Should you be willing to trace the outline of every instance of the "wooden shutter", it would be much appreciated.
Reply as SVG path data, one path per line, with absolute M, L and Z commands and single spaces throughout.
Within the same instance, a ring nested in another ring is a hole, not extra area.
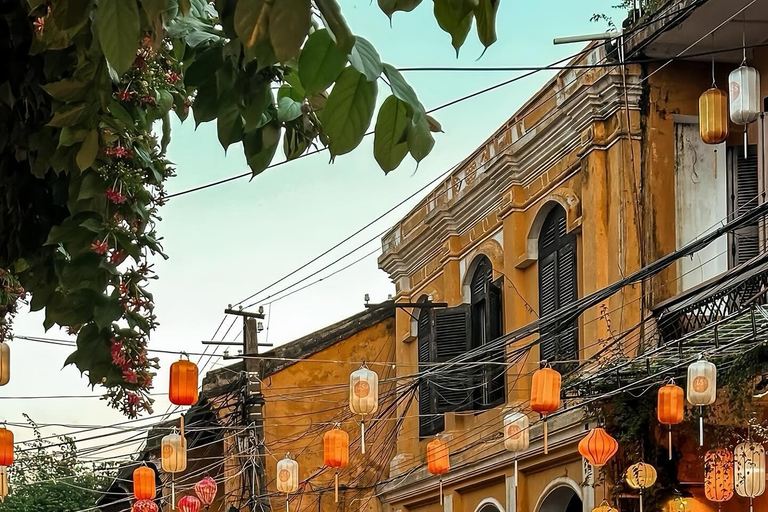
M 759 205 L 758 163 L 757 146 L 751 144 L 748 148 L 748 155 L 745 159 L 742 146 L 729 147 L 728 163 L 729 171 L 729 218 L 734 219 Z M 729 238 L 729 262 L 731 267 L 737 266 L 751 259 L 760 253 L 759 227 L 759 220 L 752 224 L 733 231 Z
M 542 318 L 552 313 L 557 310 L 556 265 L 556 253 L 553 253 L 548 256 L 539 262 L 539 317 Z M 540 360 L 551 360 L 555 359 L 557 348 L 556 336 L 554 335 L 555 329 L 551 328 L 540 333 Z
M 486 371 L 487 381 L 489 385 L 488 396 L 488 404 L 493 404 L 504 401 L 505 396 L 505 366 L 501 363 L 505 363 L 505 345 L 497 346 L 494 342 L 503 335 L 503 303 L 502 298 L 503 278 L 489 284 L 487 301 L 488 307 L 488 340 L 494 345 L 487 355 L 487 360 L 493 362 Z
M 435 362 L 445 362 L 465 354 L 471 348 L 470 333 L 470 305 L 463 304 L 454 308 L 438 309 L 434 310 L 434 346 Z M 459 364 L 448 371 L 440 371 L 440 376 L 434 379 L 434 391 L 436 395 L 437 411 L 442 412 L 468 410 L 472 409 L 472 368 Z
M 577 299 L 577 283 L 575 238 L 558 250 L 557 269 L 558 309 L 563 307 Z M 577 321 L 560 327 L 558 336 L 557 359 L 563 360 L 570 359 L 578 359 L 578 326 Z
M 419 408 L 419 437 L 428 437 L 444 430 L 444 417 L 437 414 L 436 403 L 436 396 L 430 377 L 421 381 L 418 388 Z M 418 318 L 418 334 L 417 338 L 418 350 L 419 372 L 425 372 L 431 369 L 430 363 L 434 361 L 433 346 L 433 309 L 422 309 Z

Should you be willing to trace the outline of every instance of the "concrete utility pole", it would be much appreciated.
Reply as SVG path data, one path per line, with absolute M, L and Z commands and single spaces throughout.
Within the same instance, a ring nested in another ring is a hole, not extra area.
M 257 357 L 259 350 L 258 335 L 259 327 L 256 317 L 245 317 L 243 326 L 244 344 L 244 363 L 247 379 L 245 397 L 243 404 L 245 421 L 249 428 L 250 440 L 249 453 L 255 454 L 252 463 L 250 479 L 251 485 L 251 512 L 269 510 L 269 500 L 258 496 L 266 495 L 266 478 L 264 436 L 264 420 L 263 416 L 264 402 L 261 387 L 263 361 Z

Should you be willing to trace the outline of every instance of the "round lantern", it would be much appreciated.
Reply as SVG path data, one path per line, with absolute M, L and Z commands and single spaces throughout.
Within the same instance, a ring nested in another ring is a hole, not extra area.
M 200 499 L 201 503 L 208 509 L 215 499 L 217 492 L 217 485 L 214 479 L 209 476 L 207 476 L 200 481 L 196 483 L 194 488 L 196 496 Z
M 592 466 L 597 467 L 602 467 L 614 456 L 617 451 L 619 446 L 617 441 L 602 428 L 594 428 L 580 441 L 578 448 L 581 455 L 589 461 Z
M 200 512 L 201 502 L 196 496 L 188 495 L 181 498 L 178 503 L 178 507 L 181 512 Z
M 448 446 L 437 438 L 436 439 L 427 444 L 427 464 L 428 470 L 431 474 L 440 476 L 439 481 L 440 504 L 443 504 L 443 499 L 442 476 L 450 470 L 450 459 Z
M 4 342 L 0 342 L 0 386 L 3 386 L 9 383 L 10 377 L 10 349 L 8 344 Z
M 548 440 L 547 415 L 555 411 L 559 408 L 560 401 L 561 379 L 560 373 L 551 368 L 542 368 L 533 373 L 530 405 L 532 410 L 543 416 L 543 444 L 544 454 L 548 454 Z
M 348 465 L 349 457 L 349 437 L 347 432 L 336 427 L 325 433 L 324 438 L 324 463 L 327 467 L 338 468 L 343 468 Z M 335 502 L 338 503 L 338 488 L 339 476 L 337 470 L 334 475 L 335 491 Z
M 151 500 L 155 498 L 156 494 L 155 472 L 150 468 L 146 466 L 142 466 L 133 471 L 133 491 L 134 495 L 137 500 Z
M 618 512 L 618 510 L 614 508 L 604 499 L 600 504 L 599 506 L 592 509 L 592 512 Z
M 290 454 L 286 454 L 286 457 L 277 463 L 276 476 L 277 491 L 286 494 L 286 512 L 289 512 L 289 507 L 288 494 L 295 492 L 299 489 L 299 469 L 298 462 L 289 457 Z
M 672 431 L 671 426 L 682 422 L 684 414 L 684 392 L 682 388 L 671 383 L 661 387 L 658 392 L 657 409 L 657 415 L 660 423 L 668 426 L 668 450 L 669 460 L 672 460 Z
M 13 464 L 14 458 L 14 437 L 11 431 L 3 427 L 4 428 L 0 428 L 0 466 L 9 466 Z
M 700 446 L 703 446 L 703 438 L 704 434 L 703 423 L 703 406 L 710 405 L 716 401 L 716 380 L 717 372 L 714 364 L 700 357 L 697 361 L 689 365 L 687 372 L 687 398 L 690 403 L 695 406 L 699 406 L 699 422 Z
M 724 502 L 729 500 L 733 497 L 734 491 L 734 460 L 733 455 L 728 449 L 721 448 L 708 451 L 705 455 L 704 479 L 705 495 L 708 500 L 715 502 Z
M 639 462 L 632 465 L 627 469 L 626 476 L 627 484 L 632 488 L 639 490 L 640 512 L 643 510 L 643 490 L 650 487 L 656 482 L 657 476 L 657 470 L 651 465 L 643 462 Z
M 734 455 L 735 490 L 738 495 L 750 498 L 750 510 L 752 510 L 752 499 L 763 494 L 766 486 L 766 471 L 765 467 L 766 463 L 765 450 L 762 444 L 750 442 L 744 442 L 735 446 Z
M 180 360 L 175 362 L 171 365 L 170 372 L 169 399 L 173 404 L 181 406 L 187 406 L 195 404 L 198 399 L 198 369 L 196 364 L 188 360 Z
M 4 502 L 5 497 L 9 494 L 9 490 L 8 477 L 7 467 L 3 466 L 0 466 L 0 502 Z
M 728 106 L 728 101 L 727 94 L 714 86 L 702 94 L 699 99 L 699 113 L 700 135 L 703 141 L 708 144 L 718 144 L 722 142 L 727 138 L 729 129 Z
M 131 512 L 159 512 L 159 508 L 157 504 L 153 500 L 149 499 L 144 499 L 135 501 L 131 508 Z
M 365 416 L 373 414 L 378 410 L 378 375 L 363 364 L 361 368 L 351 373 L 350 377 L 349 394 L 349 406 L 352 413 L 362 416 L 361 427 L 361 453 L 365 454 Z

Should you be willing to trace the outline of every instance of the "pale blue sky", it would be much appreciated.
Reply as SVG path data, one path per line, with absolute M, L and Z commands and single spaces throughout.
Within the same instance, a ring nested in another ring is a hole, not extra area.
M 351 154 L 340 157 L 330 165 L 326 152 L 267 171 L 250 182 L 243 179 L 175 199 L 163 208 L 160 229 L 170 261 L 157 261 L 158 280 L 151 285 L 161 324 L 150 347 L 202 352 L 201 340 L 209 339 L 219 324 L 225 307 L 250 295 L 330 247 L 423 186 L 469 154 L 553 75 L 541 73 L 450 107 L 434 115 L 444 127 L 430 156 L 417 168 L 410 158 L 386 177 L 372 158 L 372 139 L 367 139 Z M 542 66 L 580 51 L 581 45 L 553 46 L 553 37 L 593 33 L 606 27 L 588 21 L 595 11 L 617 16 L 622 12 L 610 8 L 617 0 L 501 1 L 497 23 L 499 40 L 477 61 L 483 50 L 472 31 L 457 60 L 448 35 L 441 31 L 431 15 L 432 2 L 426 1 L 412 13 L 396 13 L 391 28 L 387 17 L 367 0 L 342 0 L 342 9 L 353 31 L 369 39 L 378 49 L 383 60 L 399 67 L 432 66 Z M 372 256 L 328 280 L 273 304 L 269 322 L 269 342 L 283 343 L 361 311 L 366 292 L 377 303 L 395 290 Z M 215 124 L 208 123 L 195 130 L 191 121 L 174 127 L 169 156 L 177 165 L 178 176 L 167 185 L 170 194 L 247 171 L 240 144 L 232 146 L 226 155 L 217 142 Z M 13 344 L 13 377 L 0 396 L 89 394 L 87 383 L 73 367 L 59 371 L 69 349 L 17 340 Z M 37 421 L 109 424 L 123 419 L 96 398 L 67 400 L 3 401 L 3 420 L 18 421 L 26 411 Z M 516 76 L 509 72 L 466 73 L 410 72 L 406 76 L 428 109 Z M 416 203 L 415 199 L 286 283 L 311 273 L 395 223 Z M 41 314 L 20 314 L 14 331 L 23 335 L 44 335 Z M 377 242 L 316 277 L 324 275 L 376 248 Z M 157 391 L 167 391 L 167 374 L 164 368 L 155 382 Z M 157 403 L 158 412 L 164 412 L 168 403 L 162 396 Z M 231 340 L 241 331 L 239 320 L 228 336 Z M 163 356 L 161 362 L 166 368 L 175 357 Z M 386 85 L 379 82 L 380 99 L 385 98 Z M 47 336 L 66 337 L 52 330 Z

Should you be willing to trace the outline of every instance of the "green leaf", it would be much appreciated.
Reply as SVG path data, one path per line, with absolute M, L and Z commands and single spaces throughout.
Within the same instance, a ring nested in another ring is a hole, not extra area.
M 272 3 L 265 0 L 238 0 L 234 15 L 235 23 L 235 30 L 243 45 L 247 48 L 254 48 L 257 44 L 269 40 L 269 20 Z
M 243 122 L 236 104 L 232 102 L 226 102 L 221 104 L 218 112 L 217 121 L 217 126 L 218 138 L 222 146 L 226 151 L 231 144 L 242 140 L 243 134 Z
M 476 23 L 476 28 L 479 39 L 486 49 L 497 40 L 496 27 L 496 16 L 499 6 L 500 0 L 480 0 L 474 11 Z
M 83 171 L 91 166 L 94 162 L 97 156 L 99 148 L 99 141 L 98 132 L 96 129 L 89 131 L 82 145 L 77 154 L 76 159 L 77 164 L 80 170 Z
M 271 123 L 259 129 L 246 134 L 243 140 L 244 151 L 248 164 L 252 171 L 252 176 L 254 177 L 262 172 L 268 167 L 272 160 L 276 151 L 280 138 L 280 127 L 275 123 Z
M 99 0 L 95 23 L 99 41 L 103 52 L 107 60 L 117 73 L 121 74 L 128 70 L 134 61 L 139 44 L 140 32 L 140 20 L 136 0 Z
M 283 98 L 290 98 L 299 103 L 303 102 L 304 98 L 303 94 L 300 94 L 295 88 L 288 84 L 284 84 L 279 88 L 277 96 L 278 101 Z
M 374 133 L 374 157 L 385 174 L 395 169 L 402 161 L 408 152 L 408 145 L 403 141 L 410 121 L 407 112 L 407 104 L 393 95 L 386 99 L 379 110 Z
M 54 82 L 41 86 L 50 96 L 59 101 L 66 102 L 82 99 L 90 89 L 90 85 L 88 83 L 74 79 L 64 79 L 57 82 Z
M 306 91 L 304 87 L 301 83 L 297 70 L 292 68 L 284 75 L 284 79 L 302 98 L 306 98 Z
M 387 63 L 383 64 L 384 73 L 389 81 L 392 92 L 397 98 L 407 103 L 410 108 L 413 112 L 413 119 L 417 120 L 421 115 L 425 113 L 425 109 L 419 100 L 413 88 L 407 83 L 405 79 L 399 71 L 391 65 Z
M 349 63 L 360 72 L 364 74 L 369 81 L 374 81 L 378 79 L 383 71 L 383 66 L 378 53 L 371 43 L 360 36 L 356 37 L 354 46 L 349 56 Z
M 205 85 L 198 89 L 192 109 L 196 127 L 203 122 L 207 122 L 215 119 L 218 111 L 218 95 L 215 81 L 210 81 Z
M 61 131 L 59 138 L 59 147 L 68 147 L 83 141 L 87 135 L 88 131 L 84 129 L 77 129 L 70 126 L 65 126 Z
M 325 91 L 337 78 L 346 65 L 347 57 L 336 45 L 326 29 L 320 29 L 311 34 L 304 47 L 299 58 L 299 77 L 307 95 Z
M 113 292 L 112 296 L 103 295 L 100 300 L 98 300 L 94 308 L 94 321 L 100 329 L 106 329 L 110 327 L 112 323 L 120 319 L 125 310 L 121 304 L 119 299 L 119 295 Z
M 336 0 L 316 0 L 316 4 L 320 12 L 321 17 L 325 26 L 329 31 L 331 36 L 341 51 L 346 54 L 350 53 L 355 43 L 356 38 L 352 33 L 343 16 L 340 8 Z
M 407 143 L 408 149 L 417 163 L 424 159 L 431 151 L 434 146 L 435 142 L 429 128 L 429 124 L 425 116 L 421 116 L 418 120 L 413 121 L 408 130 Z
M 50 16 L 54 20 L 57 27 L 62 31 L 77 30 L 87 22 L 93 5 L 93 0 L 68 0 L 64 2 L 61 1 L 52 3 Z
M 173 105 L 173 98 L 171 93 L 167 90 L 163 89 L 159 89 L 157 92 L 157 97 L 156 99 L 159 110 L 164 114 L 170 111 Z
M 184 84 L 191 87 L 198 87 L 203 85 L 214 76 L 217 70 L 223 66 L 222 50 L 220 46 L 212 46 L 198 54 L 195 59 L 189 66 L 184 75 Z
M 166 9 L 166 0 L 141 0 L 141 5 L 147 16 L 150 26 L 154 26 L 158 22 L 162 23 L 163 16 Z
M 114 100 L 108 107 L 108 111 L 124 126 L 123 130 L 133 127 L 134 123 L 133 119 L 126 109 L 118 102 Z
M 378 0 L 378 4 L 381 10 L 391 19 L 394 12 L 400 11 L 405 12 L 410 12 L 421 3 L 422 0 Z
M 438 132 L 443 133 L 443 130 L 441 124 L 431 116 L 430 115 L 426 115 L 430 131 L 434 133 L 434 132 Z
M 190 14 L 191 6 L 190 0 L 178 0 L 179 10 L 182 16 L 186 17 Z
M 249 132 L 260 128 L 273 119 L 269 113 L 270 109 L 274 110 L 274 99 L 269 82 L 257 82 L 251 89 L 251 93 L 245 99 L 246 102 L 241 112 L 241 114 L 245 122 L 245 131 Z
M 277 120 L 282 123 L 293 121 L 302 115 L 301 103 L 288 96 L 284 96 L 278 100 L 278 113 Z
M 473 10 L 478 4 L 478 0 L 434 0 L 434 15 L 441 29 L 451 35 L 453 47 L 456 49 L 457 57 L 460 48 L 463 44 L 470 29 L 473 16 Z
M 296 158 L 303 154 L 307 147 L 309 142 L 306 136 L 295 129 L 291 126 L 287 126 L 283 138 L 283 150 L 287 160 L 291 160 Z
M 171 128 L 170 113 L 167 111 L 162 120 L 162 129 L 161 150 L 161 154 L 165 154 L 168 146 L 171 140 Z
M 81 104 L 71 105 L 67 105 L 56 111 L 48 125 L 49 126 L 62 128 L 68 126 L 76 124 L 84 117 L 85 111 L 85 104 Z
M 342 71 L 333 88 L 321 116 L 324 132 L 329 136 L 329 149 L 332 156 L 344 154 L 349 152 L 359 145 L 371 121 L 374 111 L 377 92 L 377 82 L 368 82 L 364 75 L 352 67 L 347 67 Z
M 271 10 L 269 20 L 269 39 L 279 62 L 287 62 L 298 57 L 303 43 L 309 31 L 311 24 L 311 0 L 279 0 L 274 3 Z

